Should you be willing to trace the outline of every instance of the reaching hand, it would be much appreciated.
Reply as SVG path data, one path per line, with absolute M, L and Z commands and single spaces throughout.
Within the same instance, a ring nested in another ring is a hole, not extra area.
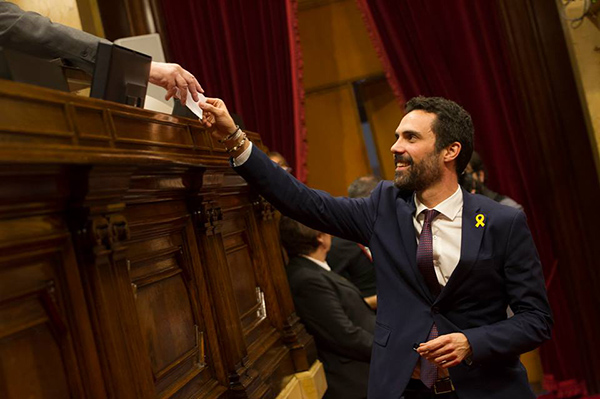
M 198 104 L 204 112 L 203 118 L 201 122 L 203 124 L 207 127 L 215 126 L 216 128 L 215 136 L 220 140 L 236 130 L 236 125 L 229 113 L 225 104 L 221 99 L 215 98 L 207 98 L 205 103 L 200 103 Z
M 442 335 L 435 339 L 421 344 L 417 350 L 417 352 L 428 360 L 434 363 L 439 367 L 443 368 L 447 368 L 455 366 L 461 363 L 466 358 L 471 355 L 472 351 L 468 340 L 464 334 L 460 333 L 452 333 L 450 334 Z
M 201 86 L 193 75 L 178 64 L 171 63 L 153 62 L 151 64 L 149 81 L 152 83 L 162 87 L 168 91 L 164 98 L 167 100 L 174 96 L 176 92 L 176 88 L 180 89 L 181 96 L 180 100 L 182 104 L 185 104 L 187 97 L 187 91 L 188 87 L 194 101 L 198 102 L 198 92 L 203 93 L 204 91 Z

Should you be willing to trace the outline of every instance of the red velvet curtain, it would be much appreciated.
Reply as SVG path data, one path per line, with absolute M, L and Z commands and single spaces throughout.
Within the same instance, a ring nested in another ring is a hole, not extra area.
M 295 175 L 301 180 L 305 179 L 306 148 L 303 112 L 303 94 L 301 82 L 301 56 L 297 28 L 296 0 L 267 0 L 263 1 L 233 0 L 205 1 L 183 0 L 161 0 L 169 44 L 173 59 L 194 74 L 205 90 L 207 95 L 222 98 L 230 110 L 242 116 L 247 129 L 258 132 L 270 150 L 280 152 L 292 167 Z
M 389 82 L 400 101 L 418 95 L 446 97 L 459 103 L 472 114 L 476 132 L 476 148 L 486 162 L 491 188 L 516 200 L 524 205 L 546 274 L 549 296 L 555 318 L 554 338 L 542 346 L 542 359 L 545 373 L 552 374 L 560 380 L 568 378 L 586 379 L 591 387 L 597 384 L 589 368 L 599 364 L 594 359 L 597 347 L 586 345 L 600 330 L 597 291 L 600 287 L 598 283 L 598 260 L 591 239 L 595 231 L 589 226 L 599 217 L 580 208 L 581 202 L 593 204 L 586 196 L 591 194 L 598 201 L 598 181 L 589 145 L 576 155 L 587 160 L 580 167 L 566 159 L 568 146 L 559 143 L 567 137 L 588 140 L 585 129 L 570 131 L 565 128 L 554 137 L 548 137 L 552 132 L 530 129 L 526 122 L 525 107 L 515 83 L 515 72 L 509 61 L 506 33 L 499 11 L 499 1 L 442 0 L 356 0 L 385 70 Z M 589 183 L 587 192 L 563 180 L 570 178 Z M 552 204 L 562 204 L 564 209 L 553 209 Z M 576 282 L 573 276 L 583 276 L 582 280 Z M 578 299 L 573 296 L 575 291 L 582 293 Z M 565 244 L 567 236 L 573 245 Z M 542 156 L 541 145 L 546 153 Z

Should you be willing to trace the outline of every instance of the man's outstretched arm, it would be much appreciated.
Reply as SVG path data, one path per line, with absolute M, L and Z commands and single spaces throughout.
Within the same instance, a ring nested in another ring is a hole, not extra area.
M 354 199 L 342 197 L 334 197 L 323 191 L 311 189 L 283 170 L 255 146 L 251 146 L 249 139 L 237 127 L 230 116 L 224 103 L 219 99 L 208 98 L 206 103 L 199 104 L 206 116 L 202 122 L 208 127 L 215 126 L 213 134 L 225 146 L 232 157 L 236 171 L 256 190 L 284 214 L 314 229 L 368 245 L 376 218 L 378 200 L 381 189 L 375 189 L 371 197 Z

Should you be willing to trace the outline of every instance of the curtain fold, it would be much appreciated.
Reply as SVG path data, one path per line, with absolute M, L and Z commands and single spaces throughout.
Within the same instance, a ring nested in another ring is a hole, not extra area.
M 177 0 L 161 0 L 161 4 L 173 59 L 194 74 L 205 90 L 207 95 L 222 98 L 231 111 L 242 116 L 247 129 L 258 132 L 270 150 L 278 151 L 286 158 L 299 179 L 304 180 L 306 175 L 306 146 L 303 113 L 303 91 L 301 81 L 301 55 L 297 34 L 296 0 L 277 0 L 255 1 L 233 0 L 211 1 Z
M 526 102 L 521 96 L 514 67 L 510 62 L 506 25 L 499 10 L 500 1 L 438 0 L 356 0 L 391 86 L 400 102 L 418 95 L 446 97 L 460 104 L 472 114 L 476 133 L 475 147 L 486 161 L 490 186 L 498 192 L 508 195 L 524 205 L 547 277 L 553 265 L 557 265 L 560 277 L 554 278 L 548 291 L 555 318 L 554 338 L 540 349 L 545 372 L 556 376 L 560 380 L 569 378 L 586 379 L 590 387 L 596 384 L 587 368 L 594 367 L 594 350 L 585 344 L 600 331 L 597 296 L 592 294 L 594 286 L 597 290 L 598 272 L 589 266 L 599 264 L 591 240 L 593 228 L 577 220 L 585 220 L 584 210 L 576 206 L 589 193 L 598 200 L 598 182 L 591 151 L 581 146 L 580 157 L 589 157 L 591 161 L 571 172 L 573 180 L 590 182 L 588 193 L 569 187 L 564 180 L 564 172 L 567 162 L 555 162 L 564 158 L 565 148 L 559 143 L 569 134 L 587 135 L 586 131 L 568 132 L 560 127 L 553 131 L 539 130 L 528 121 Z M 573 270 L 588 277 L 584 282 L 569 278 Z M 587 293 L 581 295 L 587 302 L 580 303 L 571 293 L 583 290 Z M 580 244 L 565 244 L 565 236 Z M 554 208 L 555 204 L 563 204 L 561 209 Z M 586 217 L 599 218 L 588 213 Z

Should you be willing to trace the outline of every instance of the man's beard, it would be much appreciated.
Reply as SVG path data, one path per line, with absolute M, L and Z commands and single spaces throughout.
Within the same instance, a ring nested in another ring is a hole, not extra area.
M 404 171 L 396 172 L 394 182 L 395 186 L 401 190 L 410 191 L 421 191 L 435 183 L 441 178 L 442 171 L 438 163 L 438 157 L 439 152 L 433 150 L 428 156 L 418 163 L 414 163 L 411 156 L 407 154 L 403 156 L 397 155 L 394 156 L 395 166 L 398 161 L 409 163 L 409 167 Z

